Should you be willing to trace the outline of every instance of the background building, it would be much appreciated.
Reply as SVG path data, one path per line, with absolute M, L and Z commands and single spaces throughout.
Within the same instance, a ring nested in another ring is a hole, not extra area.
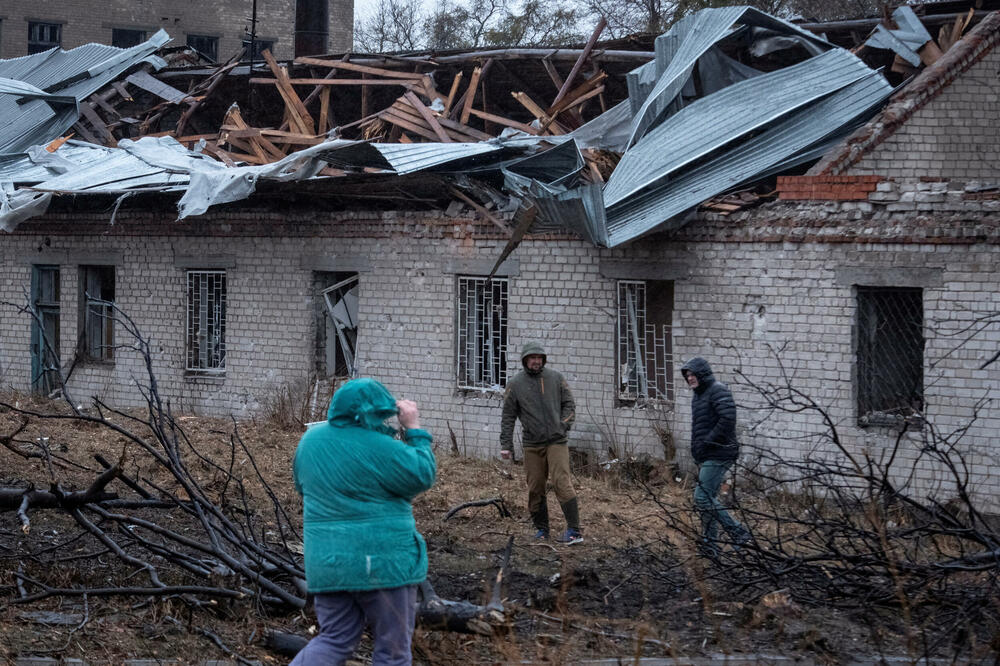
M 29 0 L 7 0 L 0 11 L 0 59 L 13 58 L 58 47 L 69 49 L 91 42 L 128 47 L 141 43 L 162 28 L 174 39 L 173 45 L 188 44 L 213 60 L 223 61 L 233 56 L 249 37 L 254 0 L 219 0 L 215 2 L 195 2 L 191 0 L 155 0 L 139 3 L 128 0 L 67 0 L 57 3 L 40 3 Z M 325 48 L 310 48 L 304 53 L 341 52 L 351 50 L 354 4 L 352 0 L 257 0 L 257 33 L 258 51 L 269 47 L 279 60 L 293 57 L 296 31 L 312 44 L 320 43 L 326 32 Z

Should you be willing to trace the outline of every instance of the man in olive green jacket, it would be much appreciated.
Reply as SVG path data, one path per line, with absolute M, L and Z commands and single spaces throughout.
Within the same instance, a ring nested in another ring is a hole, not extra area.
M 500 441 L 502 458 L 511 459 L 515 420 L 521 421 L 529 509 L 536 531 L 536 539 L 547 539 L 549 535 L 549 523 L 546 496 L 546 481 L 551 479 L 567 523 L 567 530 L 557 538 L 557 542 L 572 545 L 583 541 L 579 520 L 578 500 L 572 483 L 567 436 L 575 418 L 575 404 L 567 382 L 560 373 L 545 366 L 547 358 L 543 347 L 538 342 L 529 342 L 522 348 L 521 360 L 524 368 L 507 383 L 502 414 Z

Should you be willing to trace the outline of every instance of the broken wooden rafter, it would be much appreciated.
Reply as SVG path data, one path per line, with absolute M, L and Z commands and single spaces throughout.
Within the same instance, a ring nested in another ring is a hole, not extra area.
M 297 78 L 295 79 L 288 79 L 288 83 L 292 85 L 303 85 L 326 86 L 347 85 L 356 86 L 379 85 L 385 86 L 388 85 L 406 87 L 412 87 L 416 82 L 411 79 L 326 79 L 304 78 Z M 274 79 L 254 77 L 249 80 L 250 84 L 267 84 L 280 85 L 278 80 Z
M 425 74 L 406 72 L 401 72 L 387 69 L 355 64 L 348 61 L 332 60 L 325 60 L 317 58 L 307 57 L 299 57 L 294 60 L 295 63 L 335 68 L 339 70 L 352 71 L 364 73 L 391 79 L 407 79 L 418 81 L 424 78 Z
M 557 104 L 562 98 L 566 96 L 570 88 L 583 65 L 589 57 L 600 35 L 603 31 L 607 24 L 606 19 L 601 16 L 596 27 L 587 43 L 577 59 L 571 71 L 565 80 L 562 87 L 553 101 L 553 106 Z
M 322 87 L 320 95 L 320 111 L 317 130 L 319 135 L 323 135 L 327 132 L 328 128 L 330 108 L 330 87 Z
M 187 124 L 201 105 L 204 99 L 210 98 L 220 83 L 232 69 L 236 67 L 239 61 L 235 56 L 218 68 L 208 79 L 197 86 L 184 101 L 188 103 L 188 107 L 182 114 L 178 121 L 174 131 L 175 135 L 183 135 Z M 144 125 L 151 124 L 154 119 L 148 118 L 143 122 Z M 157 119 L 162 116 L 162 110 L 156 117 Z
M 448 187 L 451 194 L 474 208 L 478 212 L 485 217 L 501 230 L 503 231 L 506 236 L 510 237 L 512 233 L 511 229 L 492 213 L 481 204 L 470 197 L 460 190 L 454 187 Z
M 482 67 L 476 67 L 473 71 L 463 101 L 461 114 L 458 120 L 463 124 L 467 124 L 469 119 L 480 79 L 482 75 Z
M 554 123 L 552 118 L 547 115 L 545 111 L 524 92 L 512 92 L 511 95 L 529 111 L 542 125 L 539 131 L 544 132 L 546 127 L 550 130 L 552 134 L 561 135 L 565 133 L 558 123 Z
M 452 142 L 451 138 L 446 132 L 433 114 L 417 97 L 413 92 L 408 91 L 403 96 L 428 124 L 440 141 L 445 142 Z
M 290 120 L 302 134 L 315 134 L 315 124 L 311 116 L 292 86 L 286 69 L 277 63 L 269 49 L 265 49 L 262 54 L 276 80 L 279 93 L 285 102 L 286 108 L 290 116 Z
M 473 109 L 469 112 L 478 118 L 516 129 L 532 135 L 539 135 L 541 132 L 537 129 L 529 125 L 500 116 Z
M 458 88 L 463 77 L 463 72 L 460 70 L 454 77 L 445 105 L 443 113 L 445 116 L 449 115 L 453 103 L 454 103 Z

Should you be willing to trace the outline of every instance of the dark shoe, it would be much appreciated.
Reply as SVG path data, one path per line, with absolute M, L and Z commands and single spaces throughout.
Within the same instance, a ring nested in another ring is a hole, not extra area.
M 702 539 L 697 542 L 696 550 L 698 555 L 714 562 L 720 558 L 721 553 L 718 547 L 714 542 Z
M 737 552 L 741 550 L 741 548 L 751 542 L 751 536 L 749 531 L 744 527 L 740 527 L 739 531 L 733 536 L 733 544 L 732 549 Z
M 577 529 L 573 528 L 569 528 L 562 534 L 556 538 L 557 542 L 564 545 L 575 545 L 583 542 L 583 534 Z
M 549 529 L 538 529 L 534 537 L 534 541 L 544 541 L 549 539 Z

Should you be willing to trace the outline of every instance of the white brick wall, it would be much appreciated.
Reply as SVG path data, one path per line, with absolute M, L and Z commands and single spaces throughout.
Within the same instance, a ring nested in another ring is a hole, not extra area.
M 729 242 L 681 239 L 647 239 L 613 250 L 597 250 L 574 240 L 526 240 L 514 254 L 519 269 L 510 278 L 508 368 L 519 369 L 518 352 L 525 340 L 540 339 L 547 347 L 551 365 L 565 374 L 578 401 L 579 443 L 603 453 L 608 445 L 663 455 L 651 421 L 665 422 L 674 432 L 679 451 L 686 457 L 689 433 L 689 393 L 679 386 L 675 409 L 649 410 L 615 407 L 615 279 L 601 275 L 601 261 L 640 265 L 651 262 L 676 268 L 674 350 L 679 360 L 704 355 L 737 395 L 744 441 L 794 457 L 806 449 L 837 456 L 817 434 L 824 430 L 816 415 L 777 416 L 757 425 L 759 398 L 736 380 L 737 367 L 756 383 L 780 380 L 774 349 L 795 386 L 827 409 L 851 451 L 880 453 L 894 440 L 895 432 L 856 426 L 852 341 L 856 302 L 852 286 L 838 283 L 834 273 L 841 266 L 938 268 L 943 281 L 923 291 L 927 334 L 925 373 L 927 415 L 942 434 L 970 423 L 977 399 L 997 394 L 999 366 L 977 370 L 1000 346 L 996 323 L 963 345 L 961 331 L 981 316 L 1000 311 L 997 244 L 870 242 Z M 77 270 L 73 253 L 120 252 L 116 287 L 117 301 L 150 339 L 162 392 L 178 412 L 247 415 L 277 387 L 307 378 L 314 366 L 312 273 L 302 266 L 302 254 L 364 258 L 372 269 L 361 274 L 359 363 L 364 374 L 383 380 L 397 396 L 415 398 L 440 446 L 447 447 L 449 425 L 466 453 L 485 457 L 496 453 L 501 405 L 496 394 L 456 392 L 454 362 L 455 262 L 493 262 L 503 246 L 501 239 L 471 240 L 456 223 L 454 233 L 438 233 L 413 225 L 418 232 L 332 238 L 211 238 L 49 235 L 48 247 L 36 235 L 17 233 L 6 237 L 0 285 L 0 377 L 5 385 L 27 391 L 30 384 L 29 322 L 14 306 L 22 302 L 30 280 L 30 263 L 61 263 L 62 356 L 71 360 L 77 332 Z M 174 256 L 226 255 L 235 263 L 228 271 L 227 372 L 223 380 L 184 377 L 185 280 Z M 1000 479 L 995 434 L 1000 428 L 1000 406 L 987 402 L 960 444 L 973 463 L 973 490 L 1000 506 Z M 113 366 L 77 366 L 70 385 L 78 401 L 94 393 L 115 404 L 135 404 L 138 396 L 128 384 L 143 371 L 135 355 L 122 350 Z M 902 462 L 917 459 L 920 433 L 905 438 Z M 927 461 L 921 469 L 929 479 L 933 465 Z
M 996 130 L 1000 122 L 1000 48 L 994 48 L 990 53 L 955 80 L 936 97 L 912 115 L 904 125 L 847 172 L 851 174 L 874 174 L 896 178 L 915 178 L 930 174 L 942 179 L 972 179 L 996 182 L 1000 179 L 1000 133 Z

